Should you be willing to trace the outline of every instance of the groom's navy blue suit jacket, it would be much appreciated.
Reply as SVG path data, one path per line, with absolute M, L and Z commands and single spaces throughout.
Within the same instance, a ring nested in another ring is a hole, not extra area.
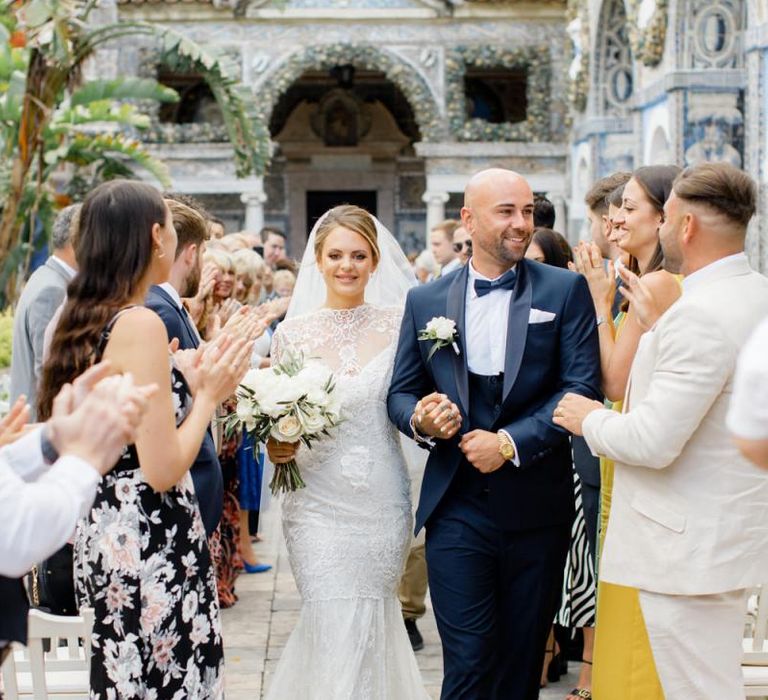
M 211 535 L 218 525 L 223 509 L 223 478 L 212 435 L 209 429 L 205 435 L 200 450 L 190 471 L 194 485 L 201 515 L 207 535 Z M 178 338 L 180 349 L 196 349 L 199 344 L 199 339 L 190 321 L 178 307 L 172 297 L 159 286 L 151 286 L 144 304 L 157 313 L 165 324 L 169 339 Z
M 599 348 L 594 308 L 584 277 L 568 271 L 524 259 L 517 264 L 517 280 L 510 303 L 503 385 L 503 402 L 495 424 L 488 426 L 474 426 L 493 431 L 506 430 L 515 441 L 521 466 L 508 463 L 488 476 L 489 505 L 500 527 L 506 530 L 524 530 L 568 522 L 573 516 L 573 481 L 568 433 L 552 423 L 553 410 L 566 391 L 597 399 L 601 396 Z M 458 446 L 461 434 L 470 430 L 465 314 L 468 271 L 466 267 L 424 286 L 412 289 L 408 294 L 388 399 L 389 416 L 402 432 L 411 436 L 409 424 L 417 400 L 434 391 L 444 393 L 461 408 L 463 421 L 460 433 L 450 440 L 436 440 L 427 463 L 416 518 L 416 533 L 421 529 L 445 495 L 464 456 Z M 449 346 L 441 349 L 428 362 L 427 358 L 432 342 L 418 340 L 418 334 L 433 317 L 444 316 L 457 322 L 459 355 Z M 529 323 L 531 308 L 556 314 L 553 319 L 542 323 Z

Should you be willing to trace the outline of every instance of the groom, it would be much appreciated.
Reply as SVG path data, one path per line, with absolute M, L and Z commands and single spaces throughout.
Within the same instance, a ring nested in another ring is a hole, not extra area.
M 512 171 L 491 168 L 475 175 L 466 187 L 462 221 L 472 238 L 474 255 L 463 269 L 408 294 L 388 402 L 389 415 L 401 431 L 430 448 L 416 519 L 416 532 L 426 525 L 426 554 L 432 599 L 443 646 L 444 664 L 443 699 L 536 700 L 546 641 L 559 597 L 574 507 L 571 452 L 567 434 L 551 422 L 552 411 L 566 391 L 597 398 L 600 392 L 598 339 L 594 309 L 583 277 L 523 258 L 533 233 L 533 194 L 526 180 Z M 434 341 L 418 339 L 430 320 L 441 315 L 456 322 L 455 350 L 450 339 L 429 358 Z

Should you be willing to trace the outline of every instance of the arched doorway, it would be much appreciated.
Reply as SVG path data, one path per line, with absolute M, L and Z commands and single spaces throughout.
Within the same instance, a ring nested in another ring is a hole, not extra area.
M 291 56 L 266 77 L 259 93 L 262 111 L 276 149 L 265 183 L 266 194 L 265 221 L 287 229 L 291 253 L 297 257 L 303 250 L 307 234 L 317 216 L 334 203 L 350 202 L 372 209 L 408 251 L 422 248 L 426 223 L 424 162 L 414 151 L 414 143 L 441 139 L 441 123 L 438 104 L 422 74 L 395 54 L 367 45 L 336 44 L 309 47 Z
M 343 203 L 357 204 L 374 213 L 399 239 L 405 249 L 414 248 L 423 240 L 423 201 L 424 163 L 415 155 L 413 144 L 421 140 L 421 132 L 410 104 L 400 88 L 381 71 L 356 69 L 352 64 L 343 64 L 327 70 L 309 70 L 302 73 L 282 95 L 272 111 L 269 127 L 272 138 L 277 147 L 268 178 L 280 180 L 285 193 L 282 204 L 292 253 L 296 256 L 302 251 L 309 232 L 319 216 L 330 207 Z M 274 212 L 268 199 L 266 210 L 268 217 Z

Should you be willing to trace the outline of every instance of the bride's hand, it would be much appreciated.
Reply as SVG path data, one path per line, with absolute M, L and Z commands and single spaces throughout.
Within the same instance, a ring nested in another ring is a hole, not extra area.
M 420 433 L 435 438 L 450 439 L 457 433 L 461 426 L 462 421 L 460 409 L 444 394 L 432 393 L 417 402 L 414 412 L 414 424 Z
M 300 443 L 288 443 L 278 441 L 270 437 L 267 441 L 266 445 L 270 461 L 274 464 L 283 464 L 292 461 L 295 457 Z

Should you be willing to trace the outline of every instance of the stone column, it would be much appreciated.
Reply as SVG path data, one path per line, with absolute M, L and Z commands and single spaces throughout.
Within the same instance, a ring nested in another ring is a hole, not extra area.
M 425 234 L 426 248 L 429 249 L 429 235 L 431 230 L 445 218 L 445 205 L 449 199 L 449 193 L 442 191 L 428 191 L 423 195 L 422 200 L 427 204 L 426 230 Z
M 267 198 L 263 188 L 263 177 L 254 178 L 253 187 L 241 194 L 241 200 L 245 205 L 245 220 L 244 229 L 249 232 L 257 233 L 264 227 L 264 204 Z

